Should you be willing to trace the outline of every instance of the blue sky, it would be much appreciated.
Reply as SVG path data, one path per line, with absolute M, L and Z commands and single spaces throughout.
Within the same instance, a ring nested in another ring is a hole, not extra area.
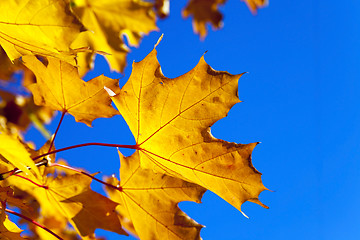
M 342 2 L 333 0 L 271 1 L 268 7 L 260 10 L 255 17 L 251 14 L 244 3 L 238 0 L 230 0 L 221 10 L 224 14 L 224 28 L 218 31 L 210 31 L 205 40 L 200 41 L 198 36 L 193 34 L 190 19 L 184 20 L 180 13 L 187 1 L 171 1 L 170 17 L 158 23 L 160 30 L 145 37 L 139 49 L 133 48 L 127 62 L 142 60 L 151 50 L 162 32 L 165 36 L 157 49 L 164 76 L 174 77 L 184 74 L 195 66 L 206 50 L 205 60 L 216 70 L 224 70 L 233 74 L 248 72 L 239 80 L 239 97 L 243 102 L 235 105 L 226 118 L 219 121 L 211 129 L 215 137 L 238 143 L 263 142 L 254 149 L 253 164 L 263 175 L 263 184 L 275 192 L 263 192 L 259 199 L 271 208 L 265 209 L 253 203 L 244 203 L 243 210 L 251 219 L 246 218 L 232 206 L 210 192 L 205 193 L 202 204 L 181 203 L 180 207 L 191 217 L 207 227 L 200 232 L 203 239 L 252 239 L 293 239 L 360 239 L 360 211 L 356 204 L 360 201 L 360 191 L 357 185 L 360 181 L 360 112 L 359 108 L 360 84 L 360 2 L 353 0 Z M 120 116 L 109 119 L 94 120 L 93 128 L 75 122 L 72 116 L 66 116 L 56 140 L 57 148 L 85 142 L 103 142 L 133 145 L 134 141 L 126 124 Z M 101 171 L 103 175 L 118 174 L 119 162 L 115 149 L 94 147 L 89 147 L 57 154 L 69 161 L 73 166 L 85 168 L 91 172 Z M 127 68 L 124 76 L 110 72 L 104 60 L 100 56 L 96 62 L 96 70 L 89 77 L 104 73 L 111 77 L 119 78 L 122 86 L 131 74 L 131 63 Z M 100 231 L 96 232 L 112 239 L 131 239 Z M 54 132 L 60 115 L 49 127 Z M 30 129 L 28 140 L 31 134 L 38 135 L 35 130 Z M 102 186 L 94 185 L 94 190 L 101 190 Z M 39 137 L 37 143 L 45 141 Z

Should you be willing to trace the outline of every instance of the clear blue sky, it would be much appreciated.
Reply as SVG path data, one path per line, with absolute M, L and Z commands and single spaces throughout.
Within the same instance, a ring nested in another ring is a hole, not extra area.
M 212 130 L 215 137 L 238 143 L 263 142 L 254 149 L 253 164 L 263 175 L 263 183 L 275 192 L 263 192 L 259 199 L 271 208 L 265 209 L 253 203 L 244 203 L 243 210 L 251 219 L 246 218 L 232 206 L 210 192 L 205 193 L 202 204 L 180 203 L 181 209 L 205 227 L 200 234 L 206 240 L 214 239 L 255 240 L 269 239 L 284 240 L 322 239 L 327 240 L 349 239 L 360 240 L 360 210 L 357 205 L 360 200 L 360 98 L 360 1 L 350 0 L 345 2 L 329 0 L 271 1 L 267 8 L 260 9 L 257 16 L 252 15 L 242 1 L 230 0 L 221 10 L 224 14 L 224 29 L 217 31 L 210 31 L 208 37 L 203 41 L 193 34 L 190 19 L 183 20 L 180 13 L 186 1 L 171 1 L 171 13 L 169 18 L 159 22 L 160 32 L 155 32 L 144 38 L 140 48 L 132 50 L 128 57 L 129 62 L 142 60 L 152 49 L 160 35 L 164 32 L 164 37 L 158 48 L 158 57 L 166 77 L 175 77 L 181 75 L 193 68 L 206 50 L 205 60 L 216 70 L 224 70 L 233 74 L 249 72 L 239 80 L 239 95 L 242 102 L 232 109 L 228 117 L 216 123 Z M 104 142 L 124 144 L 132 144 L 134 140 L 121 117 L 95 120 L 92 129 L 74 121 L 73 117 L 67 115 L 56 140 L 57 148 L 85 142 Z M 73 166 L 85 168 L 91 172 L 101 171 L 105 175 L 118 174 L 119 162 L 115 149 L 91 147 L 57 154 L 67 159 Z M 92 76 L 104 73 L 115 78 L 120 75 L 110 73 L 102 58 L 98 58 L 95 72 Z M 122 86 L 131 73 L 131 63 L 126 69 L 126 74 L 119 79 Z M 112 239 L 131 239 L 98 231 Z M 59 116 L 49 128 L 54 132 Z M 103 186 L 93 185 L 94 190 L 99 190 Z M 32 129 L 29 134 L 38 134 Z

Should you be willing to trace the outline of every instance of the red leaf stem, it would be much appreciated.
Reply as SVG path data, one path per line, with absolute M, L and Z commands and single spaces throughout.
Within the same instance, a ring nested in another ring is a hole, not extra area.
M 79 144 L 63 148 L 58 149 L 53 151 L 47 152 L 49 153 L 42 154 L 32 158 L 34 160 L 38 159 L 40 158 L 51 154 L 60 152 L 72 149 L 77 148 L 88 146 L 100 146 L 113 147 L 122 148 L 135 149 L 139 149 L 140 151 L 140 147 L 137 145 L 125 145 L 119 144 L 101 143 L 86 143 L 82 144 Z
M 55 138 L 57 134 L 61 124 L 65 115 L 67 111 L 65 110 L 63 110 L 62 113 L 61 117 L 55 132 L 54 135 L 54 137 L 52 138 L 48 152 L 48 153 L 50 152 L 52 147 L 54 144 Z
M 16 176 L 28 181 L 39 187 L 46 189 L 48 189 L 48 186 L 42 185 L 39 184 L 33 181 L 32 180 L 20 175 L 15 174 L 12 176 Z

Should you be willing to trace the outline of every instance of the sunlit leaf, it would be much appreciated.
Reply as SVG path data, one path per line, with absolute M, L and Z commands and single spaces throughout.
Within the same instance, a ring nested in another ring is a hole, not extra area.
M 251 152 L 258 143 L 242 144 L 231 143 L 214 138 L 210 132 L 210 126 L 220 119 L 226 116 L 231 107 L 238 102 L 238 80 L 241 75 L 232 75 L 226 72 L 214 70 L 201 58 L 197 66 L 189 72 L 174 79 L 164 77 L 156 57 L 155 48 L 145 59 L 138 63 L 134 63 L 132 74 L 120 93 L 112 98 L 121 113 L 128 124 L 134 136 L 139 149 L 137 153 L 142 167 L 152 169 L 157 172 L 175 176 L 202 186 L 214 192 L 240 210 L 242 202 L 249 201 L 255 202 L 265 207 L 258 199 L 259 194 L 266 189 L 263 185 L 261 179 L 261 173 L 254 168 L 251 162 Z
M 56 57 L 72 64 L 75 64 L 75 53 L 70 49 L 70 45 L 80 32 L 84 29 L 82 25 L 71 12 L 67 3 L 63 0 L 44 0 L 40 1 L 18 0 L 4 0 L 1 2 L 0 15 L 0 43 L 12 61 L 24 55 L 39 55 Z
M 143 35 L 158 29 L 155 23 L 156 19 L 153 10 L 153 6 L 150 2 L 139 0 L 134 1 L 112 0 L 71 0 L 73 10 L 89 31 L 82 33 L 72 46 L 75 48 L 88 45 L 94 50 L 107 53 L 105 56 L 110 65 L 111 69 L 122 72 L 126 64 L 126 55 L 129 50 L 123 38 L 126 37 L 129 45 L 134 46 L 138 46 Z M 79 55 L 80 72 L 84 73 L 90 68 L 89 61 L 91 62 L 91 53 Z
M 74 116 L 76 120 L 85 123 L 90 127 L 93 120 L 100 117 L 111 117 L 119 113 L 111 106 L 111 101 L 103 88 L 105 85 L 118 86 L 118 80 L 108 78 L 102 75 L 95 78 L 87 82 L 83 81 L 78 75 L 77 68 L 63 61 L 53 58 L 48 58 L 48 62 L 47 66 L 35 57 L 33 56 L 24 56 L 23 59 L 25 65 L 35 73 L 37 82 L 28 86 L 34 96 L 35 104 L 49 107 L 55 110 L 65 111 Z
M 120 173 L 121 183 L 114 177 L 107 181 L 119 189 L 107 188 L 107 191 L 111 199 L 120 204 L 117 208 L 121 216 L 130 220 L 133 225 L 138 236 L 144 240 L 149 239 L 200 239 L 200 231 L 203 226 L 199 224 L 182 212 L 177 204 L 182 201 L 194 201 L 199 203 L 203 194 L 207 190 L 198 185 L 184 181 L 180 179 L 164 175 L 165 174 L 155 173 L 151 170 L 142 169 L 139 165 L 139 157 L 138 152 L 130 157 L 125 157 L 119 152 L 121 164 Z
M 30 157 L 30 153 L 26 150 L 24 146 L 20 140 L 12 136 L 0 132 L 0 162 L 2 161 L 6 163 L 10 163 L 16 168 L 21 170 L 30 176 L 33 176 L 33 172 L 38 176 L 40 174 L 33 161 Z M 28 168 L 32 168 L 31 172 Z

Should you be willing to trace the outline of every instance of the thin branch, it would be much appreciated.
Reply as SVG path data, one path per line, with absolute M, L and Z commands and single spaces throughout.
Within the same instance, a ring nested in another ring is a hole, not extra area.
M 3 180 L 12 175 L 18 174 L 22 172 L 23 172 L 23 171 L 17 168 L 15 168 L 11 170 L 10 171 L 4 172 L 0 174 L 0 181 Z M 48 160 L 45 158 L 43 158 L 43 159 L 36 163 L 35 164 L 36 167 L 39 167 L 45 165 L 45 167 L 48 163 Z M 29 167 L 27 167 L 28 170 L 32 169 Z

